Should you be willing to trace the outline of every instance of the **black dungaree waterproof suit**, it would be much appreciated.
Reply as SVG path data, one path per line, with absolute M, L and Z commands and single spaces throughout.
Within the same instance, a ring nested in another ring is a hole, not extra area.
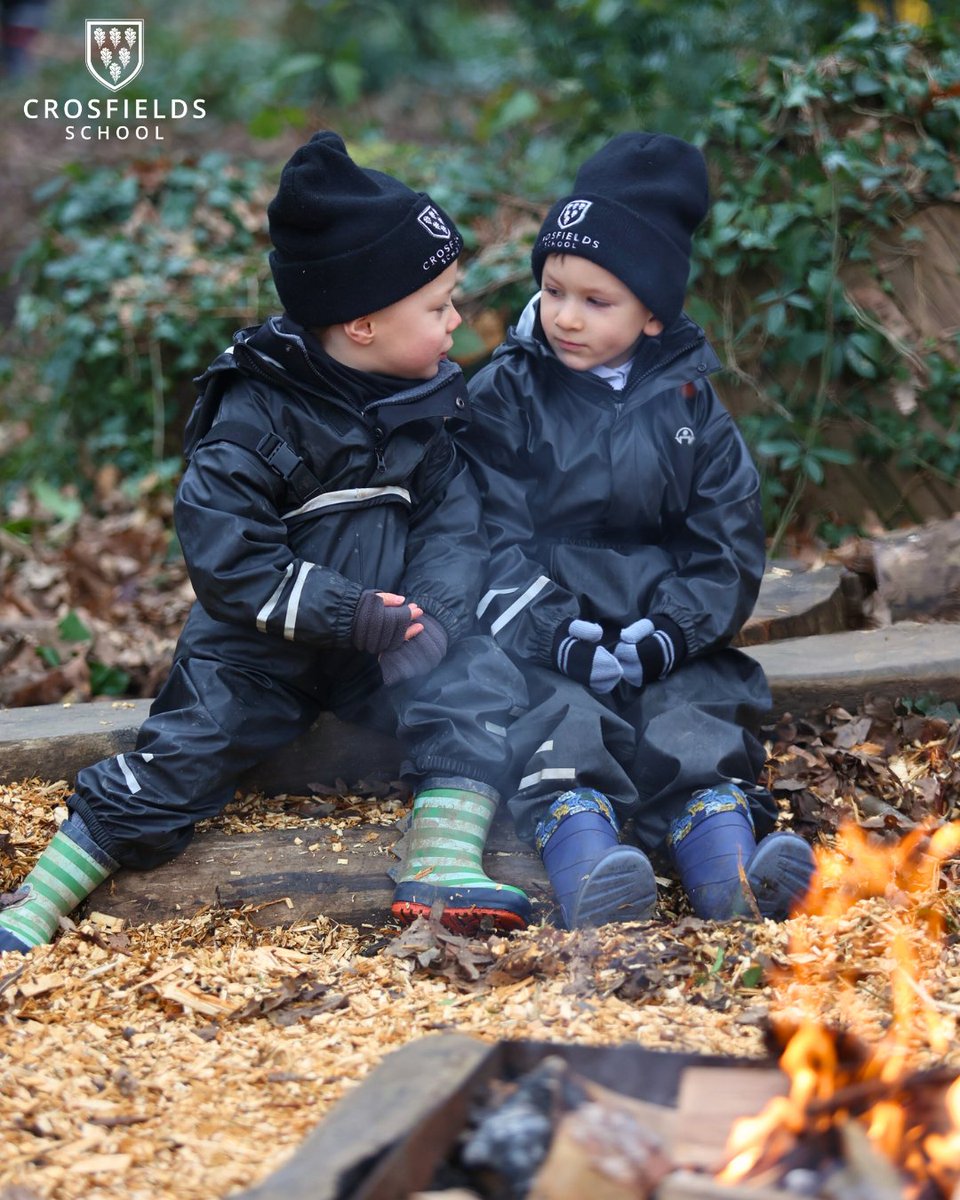
M 475 636 L 474 614 L 488 560 L 476 486 L 454 447 L 449 430 L 467 419 L 466 386 L 458 367 L 444 361 L 437 378 L 395 392 L 382 377 L 368 377 L 333 363 L 304 331 L 284 316 L 243 331 L 198 381 L 202 390 L 187 430 L 187 466 L 176 497 L 176 526 L 197 598 L 178 643 L 172 670 L 140 731 L 135 750 L 81 770 L 70 805 L 85 821 L 98 844 L 125 867 L 149 868 L 172 857 L 188 844 L 195 821 L 217 814 L 232 797 L 237 775 L 305 731 L 323 710 L 397 730 L 409 759 L 404 768 L 413 783 L 430 772 L 498 783 L 504 765 L 507 713 L 524 702 L 523 679 L 488 636 Z M 440 667 L 386 691 L 376 658 L 352 648 L 351 625 L 357 598 L 365 587 L 403 594 L 441 622 L 450 640 Z
M 622 822 L 632 817 L 637 840 L 648 852 L 660 848 L 668 828 L 694 790 L 731 778 L 743 780 L 760 836 L 769 830 L 775 813 L 771 798 L 755 785 L 766 754 L 752 731 L 771 701 L 760 665 L 728 645 L 753 607 L 763 572 L 765 552 L 757 473 L 734 422 L 719 401 L 707 376 L 720 366 L 701 329 L 684 315 L 659 338 L 642 341 L 625 389 L 618 392 L 592 373 L 571 371 L 558 360 L 544 340 L 535 299 L 489 364 L 470 382 L 472 421 L 459 439 L 480 487 L 493 560 L 479 614 L 500 645 L 524 668 L 531 709 L 511 727 L 515 795 L 509 804 L 521 835 L 529 840 L 551 799 L 574 786 L 593 787 L 609 796 Z M 578 616 L 605 626 L 604 644 L 612 649 L 622 627 L 656 613 L 673 619 L 685 635 L 688 657 L 672 675 L 639 689 L 622 681 L 610 695 L 599 696 L 553 669 L 551 647 L 560 622 Z

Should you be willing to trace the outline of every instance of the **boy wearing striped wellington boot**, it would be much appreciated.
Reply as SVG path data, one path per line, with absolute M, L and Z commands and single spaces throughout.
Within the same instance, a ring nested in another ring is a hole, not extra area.
M 517 786 L 509 804 L 520 834 L 539 848 L 567 927 L 649 917 L 657 892 L 648 854 L 660 853 L 672 863 L 698 915 L 719 920 L 752 911 L 744 879 L 763 915 L 782 918 L 805 893 L 814 867 L 811 846 L 795 834 L 771 832 L 777 809 L 758 782 L 765 754 L 755 732 L 770 696 L 759 664 L 729 645 L 754 604 L 765 563 L 758 476 L 740 434 L 708 380 L 720 363 L 701 330 L 683 312 L 693 233 L 708 211 L 707 171 L 699 150 L 672 136 L 634 132 L 616 136 L 580 167 L 572 192 L 551 208 L 535 241 L 531 265 L 540 289 L 489 364 L 471 380 L 473 419 L 460 440 L 480 486 L 493 555 L 480 619 L 525 673 L 531 707 L 510 728 Z M 621 830 L 629 821 L 637 845 L 622 843 Z
M 405 920 L 441 901 L 448 924 L 457 929 L 524 927 L 531 909 L 522 890 L 495 884 L 481 869 L 481 850 L 498 802 L 510 714 L 525 705 L 525 684 L 509 658 L 473 622 L 488 556 L 477 489 L 452 436 L 470 418 L 464 378 L 447 356 L 460 319 L 452 301 L 462 240 L 451 218 L 424 194 L 352 160 L 338 134 L 321 131 L 293 155 L 270 207 L 271 267 L 285 313 L 235 335 L 232 346 L 198 379 L 200 394 L 186 432 L 187 465 L 176 499 L 177 530 L 197 598 L 177 646 L 173 667 L 140 731 L 135 749 L 79 771 L 68 818 L 0 915 L 0 950 L 26 951 L 53 938 L 59 922 L 118 866 L 147 870 L 184 849 L 198 820 L 216 815 L 233 796 L 238 775 L 305 732 L 324 710 L 396 732 L 406 750 L 405 774 L 416 794 L 410 850 L 394 911 Z

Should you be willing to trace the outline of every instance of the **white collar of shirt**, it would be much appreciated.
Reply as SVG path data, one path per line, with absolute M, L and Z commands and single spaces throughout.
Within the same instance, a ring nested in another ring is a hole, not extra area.
M 589 369 L 592 373 L 605 381 L 615 390 L 620 391 L 625 387 L 633 362 L 632 358 L 620 366 L 612 368 L 602 364 Z

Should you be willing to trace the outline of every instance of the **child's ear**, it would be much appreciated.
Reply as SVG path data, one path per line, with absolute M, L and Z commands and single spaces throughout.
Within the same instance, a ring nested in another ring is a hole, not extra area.
M 375 324 L 372 315 L 361 316 L 345 323 L 342 327 L 347 338 L 353 343 L 360 346 L 367 346 L 371 344 L 375 335 Z
M 645 336 L 652 337 L 658 337 L 663 333 L 664 327 L 663 322 L 651 313 L 644 325 L 642 331 Z

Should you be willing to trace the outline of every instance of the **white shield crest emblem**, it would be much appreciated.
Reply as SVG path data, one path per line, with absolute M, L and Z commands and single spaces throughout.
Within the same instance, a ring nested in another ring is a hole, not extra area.
M 112 91 L 117 91 L 132 81 L 141 71 L 143 64 L 144 23 L 142 19 L 115 19 L 95 20 L 87 19 L 85 23 L 85 66 L 97 81 Z
M 453 235 L 435 207 L 428 205 L 419 214 L 417 220 L 426 231 L 438 239 L 448 239 Z
M 592 204 L 590 200 L 576 199 L 566 204 L 558 216 L 557 224 L 560 229 L 567 229 L 582 221 Z

